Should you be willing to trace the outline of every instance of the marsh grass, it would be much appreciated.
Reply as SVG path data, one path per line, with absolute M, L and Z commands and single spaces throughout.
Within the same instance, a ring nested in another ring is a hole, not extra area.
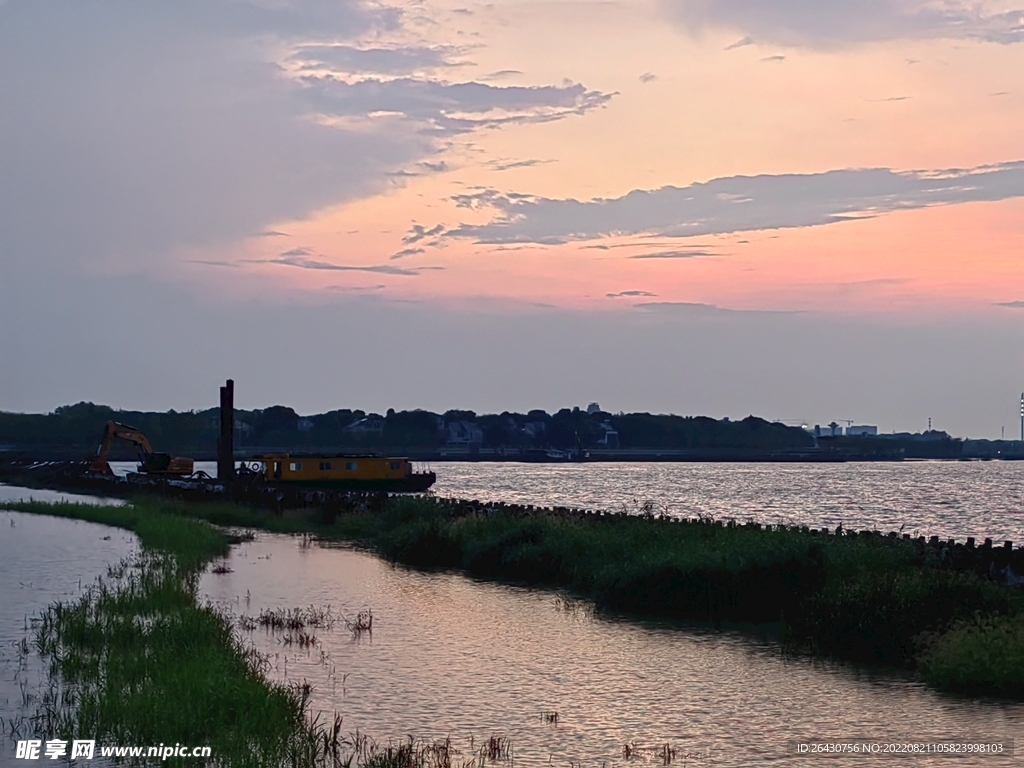
M 66 739 L 92 733 L 101 743 L 210 745 L 214 764 L 236 766 L 314 766 L 351 764 L 351 754 L 343 760 L 336 733 L 308 717 L 309 687 L 288 687 L 267 682 L 267 660 L 232 634 L 231 621 L 209 605 L 200 605 L 197 599 L 198 576 L 212 558 L 224 556 L 232 538 L 193 517 L 170 513 L 166 506 L 102 507 L 20 504 L 22 511 L 57 514 L 123 527 L 137 532 L 143 551 L 114 566 L 76 601 L 54 603 L 43 616 L 35 632 L 35 649 L 49 665 L 49 682 L 30 721 L 33 732 Z M 312 619 L 320 624 L 327 619 L 317 612 Z
M 941 570 L 936 554 L 909 541 L 872 536 L 816 535 L 789 527 L 768 531 L 753 525 L 720 525 L 708 520 L 682 524 L 651 516 L 626 515 L 592 519 L 557 516 L 520 517 L 487 515 L 452 517 L 424 498 L 394 499 L 364 538 L 391 559 L 416 566 L 458 568 L 480 578 L 556 587 L 615 612 L 726 623 L 772 625 L 794 646 L 853 661 L 892 666 L 913 666 L 924 634 L 940 632 L 975 615 L 1002 616 L 1018 611 L 1007 589 L 972 574 Z M 557 609 L 573 613 L 575 598 L 556 597 Z
M 1024 699 L 1024 614 L 1009 617 L 980 615 L 957 623 L 946 633 L 924 635 L 921 640 L 920 670 L 923 678 L 938 689 L 1019 699 Z
M 306 608 L 280 609 L 265 609 L 253 620 L 255 625 L 272 630 L 303 630 L 307 628 L 332 629 L 337 620 L 329 606 L 322 608 L 311 605 Z
M 211 607 L 196 604 L 194 580 L 180 572 L 178 564 L 165 556 L 143 552 L 135 564 L 142 565 L 114 579 L 101 581 L 74 603 L 54 605 L 45 615 L 37 634 L 38 650 L 50 663 L 51 694 L 39 712 L 43 732 L 66 737 L 88 732 L 110 742 L 143 744 L 174 743 L 211 745 L 214 756 L 227 757 L 231 765 L 276 765 L 284 763 L 304 725 L 301 697 L 292 690 L 266 683 L 264 658 L 239 644 L 225 619 Z
M 346 627 L 352 634 L 353 638 L 359 638 L 365 634 L 372 635 L 373 627 L 373 615 L 371 609 L 365 609 L 360 611 L 351 619 L 342 615 L 342 619 L 345 623 Z

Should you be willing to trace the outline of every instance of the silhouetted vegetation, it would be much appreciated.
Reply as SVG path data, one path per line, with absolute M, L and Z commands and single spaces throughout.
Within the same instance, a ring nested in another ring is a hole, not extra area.
M 553 449 L 671 450 L 738 455 L 809 449 L 815 441 L 804 430 L 750 416 L 738 421 L 642 413 L 620 414 L 564 408 L 553 414 L 542 411 L 477 415 L 472 411 L 452 410 L 440 415 L 425 410 L 389 411 L 384 415 L 344 409 L 304 417 L 285 405 L 258 410 L 235 410 L 235 446 L 241 452 L 267 450 L 384 450 L 428 454 L 455 448 L 462 451 Z M 0 449 L 24 451 L 36 456 L 80 457 L 96 450 L 105 422 L 112 420 L 132 425 L 147 435 L 157 450 L 198 457 L 214 455 L 219 431 L 219 412 L 216 408 L 192 413 L 122 411 L 88 403 L 60 407 L 50 414 L 17 414 L 0 412 Z M 130 459 L 135 455 L 130 446 L 114 444 L 115 458 Z

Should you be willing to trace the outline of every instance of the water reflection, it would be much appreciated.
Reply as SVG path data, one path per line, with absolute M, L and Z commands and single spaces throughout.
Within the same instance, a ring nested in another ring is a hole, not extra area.
M 530 504 L 634 511 L 638 503 L 652 501 L 656 510 L 684 517 L 709 515 L 717 519 L 755 520 L 766 523 L 798 523 L 815 527 L 896 530 L 928 536 L 993 538 L 1024 543 L 1024 462 L 903 461 L 899 462 L 818 464 L 632 463 L 539 464 L 459 463 L 432 464 L 438 478 L 433 492 L 442 495 Z
M 46 679 L 40 659 L 31 648 L 32 618 L 38 616 L 54 601 L 73 599 L 105 572 L 108 565 L 128 557 L 136 548 L 136 538 L 129 532 L 87 522 L 0 510 L 0 655 L 0 717 L 3 727 L 0 736 L 0 765 L 15 765 L 15 744 L 11 737 L 12 727 L 25 733 L 28 727 L 24 720 L 34 712 Z M 28 644 L 28 654 L 19 647 L 23 638 Z M 82 735 L 86 740 L 93 735 Z
M 991 538 L 1024 543 L 1024 461 L 959 462 L 951 461 L 911 461 L 903 462 L 817 463 L 619 463 L 547 464 L 467 462 L 431 463 L 438 479 L 431 491 L 438 495 L 544 506 L 554 505 L 617 511 L 638 511 L 639 505 L 650 500 L 655 511 L 685 517 L 709 515 L 717 519 L 755 520 L 765 523 L 797 523 L 815 527 L 892 530 L 927 536 Z M 112 468 L 121 475 L 137 470 L 135 462 L 111 462 Z M 196 462 L 196 468 L 216 476 L 216 462 Z
M 314 707 L 344 715 L 345 728 L 386 739 L 450 737 L 464 748 L 494 734 L 511 738 L 517 765 L 620 765 L 626 743 L 653 749 L 669 743 L 678 755 L 711 749 L 712 765 L 791 764 L 785 741 L 798 737 L 882 739 L 904 733 L 912 738 L 1024 737 L 1024 705 L 945 699 L 898 675 L 861 673 L 841 665 L 784 657 L 776 646 L 736 634 L 686 630 L 665 624 L 606 620 L 549 593 L 475 582 L 454 574 L 420 573 L 392 567 L 369 555 L 280 536 L 262 535 L 232 551 L 229 574 L 206 574 L 200 589 L 224 609 L 255 617 L 264 609 L 330 605 L 333 612 L 350 616 L 365 608 L 373 608 L 373 635 L 356 638 L 340 623 L 330 630 L 315 630 L 317 645 L 304 651 L 285 643 L 284 636 L 259 630 L 241 633 L 270 657 L 274 678 L 314 683 Z M 993 758 L 959 760 L 958 765 L 997 765 Z M 544 722 L 544 712 L 558 712 L 558 724 Z

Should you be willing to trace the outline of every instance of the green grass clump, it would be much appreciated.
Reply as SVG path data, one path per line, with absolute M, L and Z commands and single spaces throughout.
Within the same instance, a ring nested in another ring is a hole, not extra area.
M 64 695 L 50 698 L 43 712 L 48 731 L 71 737 L 76 733 L 96 734 L 109 743 L 211 745 L 214 757 L 228 758 L 231 765 L 281 765 L 303 727 L 302 703 L 293 690 L 268 684 L 262 674 L 262 658 L 238 643 L 225 619 L 210 607 L 196 605 L 194 585 L 180 578 L 178 566 L 162 556 L 144 554 L 128 567 L 120 569 L 74 603 L 54 605 L 44 616 L 36 637 L 39 651 L 50 660 L 52 675 Z
M 121 527 L 137 532 L 143 552 L 117 565 L 76 601 L 51 605 L 36 631 L 36 648 L 50 664 L 50 684 L 35 719 L 38 732 L 69 739 L 81 733 L 95 734 L 100 743 L 152 745 L 179 743 L 194 746 L 210 746 L 215 764 L 237 766 L 309 766 L 333 764 L 328 746 L 338 755 L 337 733 L 332 745 L 307 717 L 306 704 L 309 691 L 270 683 L 265 676 L 265 660 L 234 637 L 229 619 L 197 600 L 198 576 L 210 559 L 225 554 L 231 538 L 202 521 L 182 514 L 183 506 L 144 500 L 130 507 L 28 504 L 11 505 L 23 511 L 79 518 Z M 166 765 L 196 761 L 170 758 Z
M 797 638 L 804 639 L 817 650 L 835 656 L 872 664 L 906 666 L 914 663 L 922 633 L 940 631 L 977 613 L 988 615 L 1006 614 L 1008 607 L 1006 590 L 971 574 L 903 567 L 880 571 L 867 570 L 849 577 L 833 576 L 823 589 L 806 597 L 799 610 L 789 616 L 791 630 Z
M 944 634 L 924 637 L 924 649 L 919 658 L 921 676 L 926 681 L 939 689 L 964 693 L 1024 699 L 1024 615 L 1006 616 L 979 616 L 960 622 Z
M 129 530 L 136 534 L 143 549 L 172 555 L 178 566 L 185 571 L 197 570 L 211 559 L 227 554 L 232 538 L 205 522 L 193 518 L 182 505 L 154 499 L 139 499 L 133 505 L 115 506 L 103 506 L 78 503 L 4 502 L 4 508 L 16 511 L 84 520 Z

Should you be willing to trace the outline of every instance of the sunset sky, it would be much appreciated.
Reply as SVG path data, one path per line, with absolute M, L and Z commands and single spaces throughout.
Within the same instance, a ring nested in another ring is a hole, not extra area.
M 211 407 L 222 379 L 233 375 L 242 407 L 286 404 L 305 414 L 339 407 L 521 410 L 601 403 L 604 408 L 824 423 L 848 419 L 890 430 L 944 429 L 966 437 L 1020 437 L 1018 402 L 1024 378 L 1024 0 L 957 2 L 906 0 L 671 0 L 364 3 L 344 0 L 0 0 L 0 410 L 44 411 L 79 399 L 144 409 Z

